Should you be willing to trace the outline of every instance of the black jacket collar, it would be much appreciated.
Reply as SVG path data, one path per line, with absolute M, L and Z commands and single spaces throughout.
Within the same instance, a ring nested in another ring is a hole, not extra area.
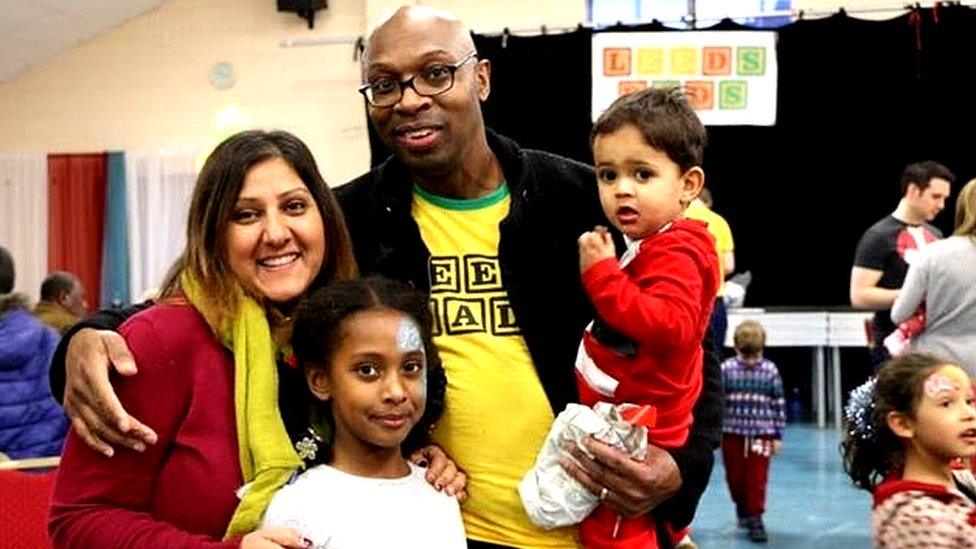
M 413 177 L 408 168 L 394 155 L 388 158 L 374 170 L 376 181 L 381 181 L 382 185 L 373 185 L 371 201 L 375 206 L 409 214 L 412 197 Z M 522 193 L 524 189 L 523 177 L 524 167 L 523 153 L 519 146 L 512 140 L 486 128 L 486 135 L 489 147 L 498 159 L 511 194 Z

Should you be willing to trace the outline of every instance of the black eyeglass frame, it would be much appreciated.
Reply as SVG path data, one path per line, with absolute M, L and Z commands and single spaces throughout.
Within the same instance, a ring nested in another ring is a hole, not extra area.
M 414 80 L 419 76 L 425 72 L 422 71 L 405 80 L 395 82 L 399 85 L 399 92 L 394 101 L 387 105 L 377 105 L 370 99 L 368 91 L 374 84 L 367 83 L 359 86 L 357 90 L 364 98 L 369 105 L 375 108 L 390 108 L 397 104 L 403 97 L 405 90 L 409 87 L 418 95 L 424 97 L 433 97 L 450 91 L 454 86 L 456 79 L 456 73 L 461 66 L 473 59 L 477 59 L 477 50 L 472 50 L 455 63 L 449 63 L 433 65 L 447 69 L 450 73 L 451 80 L 449 85 L 445 88 L 434 93 L 429 94 L 420 92 L 414 85 Z

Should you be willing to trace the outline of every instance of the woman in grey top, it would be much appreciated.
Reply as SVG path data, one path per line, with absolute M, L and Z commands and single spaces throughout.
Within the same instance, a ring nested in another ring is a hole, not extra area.
M 925 330 L 912 340 L 912 350 L 932 353 L 965 366 L 970 375 L 976 378 L 976 179 L 969 181 L 962 189 L 956 202 L 955 231 L 951 237 L 928 245 L 912 263 L 901 291 L 892 308 L 891 318 L 897 325 L 913 315 L 921 304 L 925 307 Z

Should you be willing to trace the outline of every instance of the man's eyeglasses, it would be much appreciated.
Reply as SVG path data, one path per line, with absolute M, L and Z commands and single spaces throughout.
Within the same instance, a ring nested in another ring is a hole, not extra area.
M 454 64 L 441 63 L 430 65 L 409 79 L 401 81 L 388 77 L 381 77 L 357 88 L 371 106 L 379 108 L 392 107 L 401 99 L 406 88 L 410 86 L 419 96 L 430 97 L 442 94 L 450 90 L 454 84 L 456 71 L 465 63 L 477 57 L 477 51 L 471 51 Z

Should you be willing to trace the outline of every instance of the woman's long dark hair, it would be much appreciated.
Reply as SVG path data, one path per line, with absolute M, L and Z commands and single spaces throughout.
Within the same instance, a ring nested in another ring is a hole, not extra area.
M 446 386 L 446 377 L 438 354 L 432 340 L 433 318 L 425 295 L 400 282 L 377 276 L 371 276 L 357 280 L 338 281 L 321 288 L 303 300 L 297 308 L 291 343 L 298 362 L 303 368 L 327 368 L 341 342 L 343 321 L 357 313 L 372 310 L 393 310 L 404 314 L 415 321 L 420 328 L 426 357 L 427 396 L 424 414 L 401 445 L 402 452 L 406 455 L 430 443 L 430 431 L 443 412 Z M 335 432 L 328 406 L 314 398 L 306 387 L 304 404 L 309 412 L 304 416 L 314 421 L 326 421 L 329 433 Z M 330 461 L 330 455 L 316 456 L 315 462 Z M 297 395 L 292 394 L 288 400 L 294 401 Z M 289 405 L 283 401 L 282 406 Z
M 889 412 L 899 412 L 914 417 L 926 378 L 948 361 L 929 355 L 921 354 L 909 354 L 889 360 L 878 373 L 876 384 L 870 407 L 869 430 L 863 425 L 852 424 L 849 420 L 845 425 L 845 437 L 841 444 L 844 468 L 855 486 L 870 491 L 887 476 L 903 468 L 904 464 L 904 442 L 892 432 L 888 425 Z
M 257 165 L 270 159 L 281 158 L 295 171 L 307 188 L 321 215 L 324 231 L 326 255 L 320 270 L 308 291 L 312 290 L 334 280 L 353 278 L 358 273 L 345 220 L 334 195 L 320 173 L 311 152 L 301 140 L 288 132 L 278 131 L 249 130 L 232 135 L 217 146 L 207 159 L 198 177 L 190 203 L 186 227 L 186 248 L 170 269 L 162 285 L 160 295 L 164 298 L 172 297 L 180 291 L 180 275 L 185 270 L 196 278 L 202 289 L 205 308 L 215 329 L 236 314 L 240 284 L 230 270 L 225 239 L 225 233 L 248 172 Z

